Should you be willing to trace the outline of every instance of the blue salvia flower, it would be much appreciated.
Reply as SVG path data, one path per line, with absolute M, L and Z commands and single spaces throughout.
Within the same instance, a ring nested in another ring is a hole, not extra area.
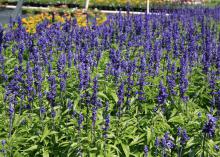
M 177 137 L 178 135 L 180 138 L 180 143 L 181 145 L 185 145 L 186 143 L 190 138 L 187 134 L 186 130 L 181 128 L 182 127 L 178 127 Z
M 157 96 L 158 106 L 159 107 L 161 107 L 160 106 L 165 104 L 168 96 L 166 88 L 164 87 L 162 81 L 161 81 L 159 85 L 159 95 Z M 155 108 L 155 112 L 156 111 L 159 109 L 157 108 Z
M 10 101 L 9 106 L 9 137 L 11 137 L 12 130 L 13 124 L 13 119 L 15 111 L 14 104 L 13 105 Z
M 48 70 L 49 76 L 52 72 L 52 65 L 49 61 L 48 63 Z
M 173 75 L 169 75 L 168 77 L 167 75 L 167 81 L 170 92 L 171 95 L 176 95 L 176 92 L 174 88 L 175 88 L 176 84 L 175 79 Z
M 42 91 L 42 81 L 43 83 L 42 71 L 41 67 L 37 65 L 35 65 L 33 70 L 34 74 L 34 80 L 35 90 L 39 101 L 40 107 L 40 115 L 43 115 L 46 111 L 45 107 L 41 104 L 43 104 L 42 101 L 42 96 L 43 98 Z
M 219 146 L 217 145 L 215 145 L 214 148 L 217 152 L 220 150 Z
M 40 57 L 38 48 L 36 46 L 34 47 L 33 48 L 33 53 L 32 51 L 33 58 L 33 62 L 36 67 L 38 65 L 40 61 Z
M 19 70 L 17 66 L 15 66 L 14 70 L 14 74 L 13 78 L 9 83 L 6 88 L 6 91 L 4 101 L 10 100 L 9 101 L 9 102 L 16 105 L 17 103 L 17 98 L 21 92 L 21 88 L 20 83 L 23 82 L 22 75 L 23 74 L 19 73 Z
M 47 92 L 47 100 L 51 103 L 49 104 L 53 107 L 55 104 L 56 90 L 56 77 L 52 75 L 53 76 L 49 76 L 48 81 L 50 85 L 50 90 L 51 91 Z
M 218 119 L 214 117 L 210 114 L 208 114 L 207 117 L 208 117 L 208 121 L 206 123 L 203 128 L 203 132 L 209 136 L 209 137 L 213 138 L 215 134 L 216 124 L 217 120 Z
M 68 102 L 67 106 L 69 111 L 72 109 L 73 105 L 71 100 L 68 100 Z
M 89 64 L 81 63 L 78 68 L 79 68 L 79 74 L 80 84 L 79 86 L 80 90 L 84 90 L 88 88 L 90 80 L 90 67 L 87 65 Z
M 2 72 L 0 73 L 0 77 L 1 75 L 4 79 L 5 78 L 4 75 L 5 77 L 4 70 L 4 59 L 5 61 L 3 54 L 2 55 L 2 50 L 3 36 L 3 31 L 4 31 L 2 26 L 0 23 L 0 68 Z
M 67 76 L 67 72 L 62 73 L 64 74 L 60 74 L 60 86 L 61 92 L 64 92 L 66 89 L 66 84 Z
M 105 118 L 105 127 L 103 128 L 104 132 L 103 137 L 104 135 L 104 139 L 105 138 L 109 137 L 107 136 L 107 132 L 110 126 L 110 114 L 108 113 Z
M 66 82 L 67 76 L 67 72 L 63 71 L 65 70 L 66 62 L 66 55 L 63 53 L 62 53 L 59 58 L 58 62 L 57 63 L 57 70 L 59 74 L 60 82 L 60 86 L 61 92 L 64 92 L 66 88 Z
M 7 78 L 7 77 L 5 73 L 5 64 L 4 66 L 5 59 L 2 53 L 1 48 L 2 50 L 1 44 L 0 46 L 0 71 L 1 69 L 0 77 L 2 77 L 6 82 Z
M 4 155 L 4 157 L 6 157 L 6 151 L 4 147 L 5 147 L 6 143 L 7 142 L 3 139 L 1 142 L 2 146 L 2 152 Z
M 210 111 L 212 112 L 214 105 L 215 107 L 216 101 L 216 95 L 215 97 L 216 91 L 215 93 L 216 85 L 216 72 L 213 71 L 209 74 L 212 76 L 208 76 L 209 82 L 209 83 L 211 90 L 210 94 L 212 97 Z M 217 105 L 217 110 L 218 108 L 218 103 Z
M 48 65 L 48 61 L 47 48 L 45 44 L 44 44 L 41 51 L 42 51 L 41 55 L 42 53 L 42 56 L 44 63 L 45 66 Z
M 145 100 L 144 96 L 144 92 L 145 78 L 145 74 L 143 73 L 141 73 L 140 76 L 138 84 L 139 84 L 138 98 L 138 100 L 143 101 L 141 100 Z
M 96 123 L 97 117 L 97 107 L 96 106 L 92 108 L 92 125 L 94 129 Z
M 97 100 L 98 86 L 98 79 L 96 76 L 93 81 L 93 93 L 91 99 L 91 104 L 94 106 L 98 105 L 97 104 Z
M 109 103 L 107 102 L 106 101 L 105 114 L 104 120 L 105 119 L 103 130 L 103 137 L 105 138 L 109 137 L 107 135 L 107 132 L 110 126 L 110 114 L 108 113 L 109 111 Z
M 134 84 L 134 82 L 132 78 L 132 76 L 135 70 L 136 66 L 136 61 L 128 61 L 128 65 L 126 66 L 127 78 L 127 89 L 126 94 L 125 94 L 127 98 L 126 103 L 128 110 L 130 107 L 130 99 L 132 95 L 132 88 Z
M 31 105 L 30 104 L 33 100 L 34 95 L 33 97 L 34 92 L 33 83 L 34 81 L 32 68 L 31 68 L 29 63 L 27 63 L 27 80 L 26 78 L 27 90 L 28 102 L 29 104 L 27 105 Z
M 57 69 L 58 73 L 60 73 L 64 70 L 66 63 L 66 56 L 63 52 L 59 57 L 59 59 L 57 63 Z
M 172 64 L 171 69 L 171 75 L 168 75 L 167 78 L 168 87 L 171 95 L 173 95 L 173 96 L 177 94 L 174 88 L 176 87 L 176 74 L 175 76 L 176 69 L 175 64 L 176 63 Z
M 0 47 L 2 47 L 3 39 L 3 34 L 4 36 L 3 32 L 4 34 L 4 29 L 1 23 L 0 26 Z M 1 53 L 1 49 L 0 51 Z
M 82 123 L 84 119 L 84 117 L 82 113 L 79 114 L 78 123 L 79 131 L 79 133 L 82 127 Z
M 215 93 L 216 98 L 215 96 L 216 99 L 216 102 L 215 102 L 217 109 L 217 115 L 220 115 L 220 91 L 218 91 L 216 92 Z
M 177 129 L 177 136 L 181 136 L 181 133 L 182 129 L 183 128 L 179 127 Z
M 52 118 L 55 118 L 56 114 L 55 110 L 52 108 L 51 115 Z
M 187 101 L 188 97 L 186 96 L 185 95 L 186 92 L 188 88 L 188 84 L 187 73 L 187 63 L 186 59 L 182 58 L 181 57 L 180 64 L 180 76 L 179 85 L 180 83 L 179 88 L 180 92 L 180 96 L 183 101 Z
M 41 106 L 40 109 L 40 115 L 43 115 L 46 111 L 45 107 L 43 106 Z
M 167 131 L 164 135 L 164 136 L 161 140 L 161 147 L 165 149 L 173 149 L 175 146 L 174 142 L 172 142 L 174 141 L 170 139 L 169 134 Z
M 148 146 L 146 144 L 144 147 L 144 157 L 148 157 Z
M 160 143 L 159 140 L 158 136 L 157 138 L 156 136 L 155 144 L 154 144 L 156 148 L 158 148 Z
M 72 65 L 73 55 L 72 49 L 71 51 L 69 48 L 67 57 L 68 63 L 68 68 L 71 68 Z
M 187 134 L 186 130 L 183 130 L 181 139 L 181 143 L 182 145 L 186 144 L 186 143 L 190 138 Z
M 124 102 L 124 83 L 123 81 L 119 87 L 117 94 L 118 98 L 118 103 L 117 101 L 118 108 L 117 115 L 120 119 L 121 113 L 121 109 Z
M 145 84 L 146 66 L 147 68 L 146 62 L 146 58 L 143 56 L 141 56 L 141 62 L 140 67 L 141 73 L 140 75 L 138 84 L 139 84 L 138 99 L 141 100 L 145 100 L 144 95 L 144 87 L 146 83 Z
M 198 112 L 198 117 L 201 118 L 202 114 L 201 116 L 201 112 Z
M 3 147 L 4 145 L 5 147 L 6 142 L 7 141 L 3 140 L 1 142 Z
M 157 40 L 155 43 L 154 48 L 153 58 L 154 64 L 155 73 L 153 74 L 157 76 L 159 74 L 160 66 L 161 54 L 161 50 L 160 41 Z
M 21 42 L 18 46 L 19 51 L 18 54 L 18 60 L 20 65 L 20 67 L 23 61 L 23 56 L 25 48 L 25 46 L 24 42 Z

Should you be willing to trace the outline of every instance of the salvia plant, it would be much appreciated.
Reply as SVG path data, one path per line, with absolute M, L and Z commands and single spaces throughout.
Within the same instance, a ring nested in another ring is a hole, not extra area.
M 0 25 L 0 151 L 0 156 L 9 157 L 54 157 L 74 157 L 78 156 L 103 157 L 149 157 L 153 156 L 170 157 L 196 156 L 203 157 L 220 157 L 220 130 L 219 126 L 220 108 L 220 8 L 192 8 L 175 10 L 170 14 L 133 15 L 128 12 L 126 15 L 118 14 L 108 16 L 108 20 L 101 25 L 96 25 L 95 19 L 93 24 L 85 27 L 79 27 L 75 19 L 66 19 L 65 23 L 51 23 L 47 21 L 37 24 L 36 33 L 28 33 L 22 23 L 20 18 L 16 19 L 10 19 L 9 24 L 5 26 Z

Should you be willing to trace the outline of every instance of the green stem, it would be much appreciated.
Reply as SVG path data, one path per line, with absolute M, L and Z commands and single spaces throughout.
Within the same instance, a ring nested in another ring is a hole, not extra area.
M 202 150 L 203 148 L 202 157 L 205 157 L 205 144 L 206 136 L 206 132 L 203 137 L 203 146 Z

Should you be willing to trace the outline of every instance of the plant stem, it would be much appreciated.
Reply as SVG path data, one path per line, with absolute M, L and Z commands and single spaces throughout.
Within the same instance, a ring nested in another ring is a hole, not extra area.
M 202 150 L 203 148 L 202 157 L 205 157 L 205 144 L 206 136 L 206 132 L 203 137 L 203 143 L 202 143 L 203 145 Z

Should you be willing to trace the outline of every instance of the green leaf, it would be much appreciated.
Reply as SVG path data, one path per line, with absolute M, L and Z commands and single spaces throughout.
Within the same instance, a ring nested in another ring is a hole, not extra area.
M 121 153 L 119 149 L 114 145 L 109 144 L 108 146 L 111 147 L 116 150 L 118 154 Z
M 49 157 L 49 154 L 47 150 L 45 151 L 43 151 L 43 157 Z
M 40 141 L 42 142 L 45 138 L 49 135 L 50 131 L 47 126 L 47 124 L 44 130 L 43 134 Z
M 102 92 L 98 92 L 98 96 L 106 99 L 107 100 L 109 100 L 107 96 Z
M 27 142 L 30 141 L 36 141 L 36 138 L 38 138 L 38 136 L 34 136 L 30 137 L 28 140 L 27 138 Z
M 168 122 L 176 123 L 181 124 L 185 123 L 184 122 L 183 116 L 181 115 L 177 115 L 179 116 L 175 116 L 169 119 Z
M 185 148 L 189 148 L 193 146 L 195 143 L 194 142 L 194 138 L 193 137 L 191 138 L 190 139 L 187 143 Z
M 23 151 L 32 151 L 37 149 L 38 147 L 38 145 L 34 145 L 29 148 Z
M 129 157 L 130 153 L 130 149 L 129 146 L 122 143 L 121 144 L 121 145 L 125 155 L 127 156 L 125 157 Z
M 133 140 L 129 145 L 130 146 L 132 146 L 140 143 L 144 141 L 143 137 L 144 135 L 144 134 L 140 136 L 136 136 Z
M 150 128 L 147 128 L 147 140 L 148 146 L 152 138 L 152 132 Z
M 111 90 L 110 94 L 115 102 L 116 104 L 118 102 L 118 98 L 116 93 L 112 91 Z

